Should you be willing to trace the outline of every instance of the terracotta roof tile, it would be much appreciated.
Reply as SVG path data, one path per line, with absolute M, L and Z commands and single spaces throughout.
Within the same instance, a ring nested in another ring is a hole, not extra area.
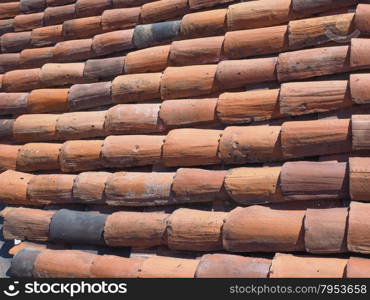
M 303 277 L 312 278 L 312 277 L 319 278 L 340 278 L 344 277 L 347 260 L 339 258 L 329 258 L 311 257 L 297 256 L 289 254 L 277 254 L 274 258 L 272 262 L 270 278 L 289 278 L 296 277 L 305 278 Z
M 82 251 L 70 250 L 57 250 L 25 248 L 17 252 L 12 262 L 11 272 L 14 276 L 39 277 L 104 277 L 108 278 L 145 277 L 172 277 L 177 278 L 181 277 L 232 278 L 238 277 L 243 278 L 290 277 L 297 278 L 312 277 L 316 278 L 329 277 L 347 277 L 366 276 L 366 270 L 360 271 L 357 266 L 366 266 L 368 259 L 353 257 L 349 259 L 342 259 L 326 257 L 300 256 L 277 253 L 272 261 L 268 259 L 223 254 L 203 255 L 199 260 L 178 258 L 162 256 L 156 256 L 141 258 L 130 258 L 108 255 L 98 255 Z M 31 258 L 29 264 L 21 264 L 25 258 Z
M 247 257 L 238 256 L 234 255 L 222 254 L 206 254 L 201 257 L 195 276 L 197 278 L 224 278 L 228 277 L 233 278 L 267 278 L 269 274 L 271 263 L 270 259 Z
M 92 212 L 79 212 L 64 209 L 54 212 L 36 209 L 18 208 L 9 208 L 4 214 L 4 235 L 6 239 L 25 239 L 31 241 L 55 241 L 77 243 L 79 238 L 91 244 L 98 245 L 102 243 L 99 236 L 81 237 L 84 231 L 88 232 L 89 222 L 102 222 L 99 228 L 103 233 L 103 244 L 119 247 L 133 246 L 142 247 L 160 246 L 164 244 L 175 250 L 208 251 L 224 249 L 231 252 L 276 252 L 303 251 L 317 253 L 339 253 L 347 251 L 347 245 L 349 251 L 361 253 L 369 253 L 369 241 L 365 238 L 369 230 L 368 222 L 361 220 L 366 214 L 370 204 L 351 202 L 348 221 L 348 212 L 346 208 L 335 208 L 308 210 L 298 210 L 274 209 L 262 206 L 239 207 L 229 212 L 213 212 L 180 208 L 169 214 L 158 212 L 116 212 L 109 215 L 105 215 Z M 29 180 L 36 190 L 31 190 L 31 195 L 37 201 L 44 202 L 58 195 L 62 198 L 70 200 L 70 187 L 75 180 L 75 175 L 66 175 L 52 178 L 56 175 L 40 175 Z M 52 186 L 59 184 L 60 190 L 56 191 Z M 40 226 L 28 227 L 30 223 L 40 224 Z M 65 234 L 61 235 L 57 232 L 62 228 Z M 76 218 L 87 220 L 80 223 Z M 73 233 L 74 227 L 80 236 Z
M 351 257 L 350 258 L 347 264 L 346 273 L 346 277 L 351 278 L 368 278 L 370 275 L 370 267 L 369 263 L 365 258 Z
M 231 169 L 227 171 L 192 169 L 178 169 L 175 174 L 171 172 L 161 173 L 139 173 L 134 175 L 118 173 L 112 177 L 106 176 L 96 177 L 95 183 L 107 189 L 103 195 L 98 191 L 91 197 L 105 203 L 112 204 L 143 206 L 163 205 L 169 203 L 204 202 L 210 202 L 216 199 L 228 200 L 232 199 L 242 205 L 247 205 L 296 201 L 319 201 L 344 200 L 349 199 L 367 201 L 370 193 L 366 187 L 368 173 L 366 167 L 369 158 L 350 158 L 349 163 L 337 162 L 288 162 L 280 166 L 257 168 L 259 167 L 246 167 Z M 55 144 L 27 144 L 22 147 L 18 146 L 2 145 L 1 157 L 7 157 L 8 168 L 15 168 L 15 160 L 20 170 L 26 170 L 35 166 L 30 158 L 32 151 L 38 151 L 34 158 L 39 169 L 56 168 L 51 162 L 59 155 L 59 146 Z M 94 146 L 96 141 L 85 141 L 86 147 L 79 149 L 80 141 L 66 143 L 64 147 L 67 147 L 62 154 L 68 162 L 62 165 L 68 168 L 72 162 L 74 151 L 80 153 L 89 151 L 89 145 Z M 79 167 L 83 166 L 87 159 L 91 160 L 90 168 L 99 162 L 98 157 L 94 156 L 94 152 L 90 149 L 91 153 L 78 162 Z M 140 193 L 133 191 L 140 186 L 146 186 L 149 190 L 145 197 L 149 197 L 142 203 Z M 161 186 L 161 179 L 167 188 L 155 190 L 150 188 L 153 182 Z M 99 176 L 100 172 L 89 172 L 78 175 L 87 177 Z M 8 181 L 8 174 L 17 174 L 10 171 L 0 174 L 1 180 Z M 7 197 L 0 193 L 0 198 L 4 203 L 13 204 Z M 132 186 L 119 178 L 133 180 Z M 85 202 L 83 198 L 76 197 L 75 202 Z M 27 197 L 23 197 L 20 203 L 28 203 Z M 12 189 L 4 189 L 5 193 L 10 194 Z M 349 164 L 350 172 L 345 172 Z M 364 166 L 359 170 L 358 165 Z M 77 149 L 72 149 L 75 144 Z M 116 156 L 117 162 L 120 157 Z M 13 165 L 9 164 L 13 160 Z

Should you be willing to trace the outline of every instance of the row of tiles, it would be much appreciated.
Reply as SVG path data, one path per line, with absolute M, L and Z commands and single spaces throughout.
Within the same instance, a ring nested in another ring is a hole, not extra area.
M 166 245 L 172 250 L 201 251 L 213 251 L 224 250 L 230 252 L 287 252 L 304 251 L 312 253 L 341 253 L 350 252 L 370 254 L 370 222 L 368 216 L 370 212 L 370 204 L 352 201 L 349 207 L 321 209 L 293 210 L 280 210 L 262 206 L 237 207 L 230 212 L 217 212 L 180 208 L 170 214 L 154 212 L 134 212 L 120 211 L 109 215 L 96 213 L 83 212 L 65 209 L 54 211 L 42 210 L 30 208 L 13 208 L 9 207 L 3 210 L 2 214 L 4 218 L 3 233 L 5 239 L 17 239 L 38 242 L 55 242 L 76 244 L 103 245 L 114 247 L 137 247 L 148 248 L 156 246 Z
M 14 41 L 21 39 L 26 30 L 31 30 L 28 34 L 33 37 L 29 44 L 23 46 L 32 47 L 37 47 L 51 45 L 63 40 L 87 38 L 103 32 L 128 28 L 140 24 L 146 24 L 175 19 L 189 13 L 194 10 L 202 9 L 202 6 L 194 5 L 193 1 L 183 0 L 175 0 L 143 1 L 150 2 L 141 6 L 139 1 L 136 7 L 109 9 L 113 3 L 109 0 L 96 0 L 83 3 L 78 1 L 74 4 L 61 7 L 47 9 L 46 12 L 27 15 L 20 15 L 15 18 L 13 22 L 7 21 L 11 23 L 2 30 L 0 21 L 0 33 L 4 32 L 5 45 L 2 41 L 3 52 L 12 52 L 19 51 L 23 48 L 16 48 Z M 213 0 L 207 1 L 208 6 L 216 6 L 225 1 Z M 81 9 L 81 4 L 85 5 L 89 4 L 89 9 Z M 19 32 L 7 34 L 3 31 L 14 31 Z M 225 2 L 234 2 L 234 0 L 229 0 Z M 44 36 L 43 40 L 37 37 Z M 85 15 L 89 15 L 89 17 L 81 17 Z
M 350 152 L 360 150 L 369 150 L 370 120 L 368 115 L 353 115 L 351 119 L 336 119 L 309 121 L 296 121 L 286 122 L 281 126 L 248 126 L 228 127 L 223 130 L 197 129 L 173 129 L 166 135 L 132 135 L 110 136 L 102 140 L 81 140 L 69 141 L 62 143 L 28 143 L 24 145 L 0 144 L 0 163 L 1 169 L 14 169 L 22 171 L 53 170 L 60 170 L 64 172 L 74 172 L 88 170 L 97 170 L 107 168 L 125 168 L 152 165 L 162 163 L 167 167 L 211 165 L 224 164 L 238 164 L 282 161 L 290 159 Z M 45 134 L 51 134 L 55 132 L 53 128 L 46 128 Z
M 68 90 L 68 106 L 73 107 L 73 111 L 113 104 L 135 102 L 144 102 L 149 100 L 162 99 L 162 100 L 200 96 L 218 93 L 222 91 L 236 89 L 268 82 L 284 82 L 351 71 L 368 69 L 370 65 L 370 57 L 367 52 L 370 43 L 370 39 L 357 39 L 351 39 L 351 46 L 338 46 L 295 51 L 282 53 L 278 57 L 273 57 L 238 60 L 225 60 L 216 65 L 199 65 L 180 67 L 168 67 L 164 72 L 120 75 L 112 81 L 73 85 Z M 78 69 L 60 68 L 61 65 L 47 64 L 41 69 L 32 69 L 25 73 L 21 70 L 7 73 L 2 79 L 2 85 L 5 90 L 12 92 L 27 89 L 37 89 L 43 81 L 55 81 L 59 78 L 71 77 L 75 72 L 82 74 L 85 64 L 78 64 Z M 6 103 L 10 103 L 10 107 L 18 106 L 12 98 L 20 100 L 20 107 L 25 107 L 25 94 L 2 93 L 1 96 L 5 104 L 4 109 L 6 109 Z M 49 89 L 47 93 L 52 93 L 53 89 Z M 61 90 L 54 89 L 54 94 Z
M 53 45 L 64 40 L 88 38 L 98 34 L 110 31 L 129 28 L 139 24 L 145 24 L 174 19 L 174 18 L 181 17 L 190 11 L 187 0 L 162 0 L 146 4 L 142 7 L 123 9 L 107 10 L 100 16 L 83 18 L 65 21 L 60 25 L 41 27 L 28 32 L 8 33 L 2 36 L 0 41 L 2 52 L 17 52 L 27 48 L 49 46 Z M 289 19 L 298 17 L 298 15 L 291 14 L 279 15 L 282 4 L 271 7 L 270 0 L 264 0 L 259 2 L 231 5 L 229 9 L 225 9 L 212 11 L 207 11 L 200 14 L 190 14 L 185 16 L 182 21 L 180 32 L 180 38 L 198 37 L 199 28 L 193 33 L 188 31 L 189 25 L 189 20 L 195 23 L 194 18 L 210 20 L 214 22 L 207 23 L 209 33 L 210 27 L 214 27 L 213 35 L 230 30 L 246 28 L 264 27 L 287 22 Z M 37 13 L 36 20 L 29 20 L 29 16 L 26 16 L 25 25 L 17 24 L 20 29 L 27 28 L 28 24 L 38 23 L 42 22 L 42 15 Z M 363 26 L 365 17 L 360 10 L 358 23 Z M 346 31 L 345 24 L 337 23 L 335 27 L 343 27 L 339 30 Z M 288 5 L 291 0 L 282 0 L 286 6 L 285 9 L 289 9 Z M 256 16 L 256 11 L 264 15 L 258 17 L 260 21 L 255 20 Z M 266 10 L 266 6 L 275 11 L 279 13 L 274 13 Z M 266 21 L 266 19 L 269 15 L 274 16 Z M 336 32 L 337 36 L 346 34 Z M 204 36 L 208 33 L 204 32 L 200 35 Z M 216 14 L 217 20 L 213 19 Z M 344 20 L 348 23 L 351 20 Z
M 72 250 L 44 250 L 40 252 L 33 249 L 25 249 L 14 257 L 11 272 L 16 277 L 62 277 L 135 278 L 139 277 L 144 278 L 164 277 L 173 278 L 265 278 L 297 278 L 310 277 L 321 278 L 325 277 L 338 278 L 345 277 L 350 278 L 369 277 L 369 259 L 354 257 L 347 259 L 301 256 L 286 254 L 276 254 L 273 260 L 264 258 L 247 257 L 224 254 L 205 254 L 197 260 L 182 259 L 160 256 L 143 259 L 127 258 L 109 255 L 100 256 Z M 30 261 L 26 266 L 25 261 Z
M 144 48 L 151 46 L 168 42 L 177 39 L 210 36 L 222 34 L 226 31 L 270 26 L 288 22 L 292 17 L 290 10 L 290 0 L 284 0 L 284 10 L 276 1 L 268 0 L 253 1 L 235 5 L 231 5 L 228 9 L 186 15 L 182 21 L 171 21 L 137 26 L 133 29 L 113 31 L 96 35 L 91 39 L 73 40 L 58 42 L 54 47 L 48 47 L 24 50 L 20 53 L 6 53 L 0 55 L 3 71 L 12 70 L 23 67 L 39 67 L 48 62 L 55 62 L 76 61 L 118 52 Z M 33 32 L 12 33 L 6 34 L 1 38 L 2 49 L 9 52 L 15 52 L 25 48 L 29 48 L 34 43 L 43 45 L 57 42 L 62 36 L 62 25 L 37 29 Z M 95 29 L 96 23 L 90 17 L 88 26 L 81 26 L 78 21 L 72 21 L 71 32 L 78 35 L 82 29 L 85 35 L 90 25 Z M 365 29 L 368 27 L 364 21 L 363 12 L 358 17 L 359 26 Z M 227 26 L 231 22 L 239 25 L 235 26 Z M 346 25 L 342 24 L 342 31 L 346 31 Z M 226 17 L 226 13 L 235 15 Z M 36 55 L 37 59 L 30 59 Z M 322 9 L 327 9 L 324 5 Z M 226 18 L 229 22 L 225 22 Z
M 295 82 L 282 84 L 280 89 L 270 89 L 252 90 L 244 92 L 224 93 L 217 98 L 167 100 L 160 104 L 121 104 L 114 106 L 107 110 L 82 112 L 75 112 L 60 114 L 24 114 L 15 119 L 6 119 L 0 120 L 0 140 L 5 141 L 25 142 L 48 141 L 61 141 L 99 137 L 103 137 L 111 135 L 132 134 L 165 133 L 174 128 L 189 127 L 198 127 L 219 128 L 224 125 L 243 124 L 303 115 L 307 114 L 329 112 L 353 107 L 353 111 L 359 112 L 363 109 L 356 104 L 370 104 L 369 74 L 352 74 L 349 80 L 301 82 Z M 3 114 L 18 114 L 40 110 L 66 110 L 73 93 L 57 93 L 44 98 L 38 89 L 28 94 L 11 94 L 15 97 L 4 97 L 4 102 L 0 104 Z M 47 94 L 49 90 L 41 90 Z
M 141 7 L 114 9 L 104 11 L 101 16 L 97 16 L 75 19 L 73 17 L 75 13 L 74 9 L 74 5 L 68 10 L 71 20 L 66 20 L 60 25 L 55 25 L 42 27 L 44 18 L 52 18 L 55 23 L 57 16 L 44 15 L 44 13 L 40 13 L 33 15 L 22 15 L 15 18 L 14 26 L 16 30 L 22 32 L 12 33 L 6 33 L 0 38 L 1 51 L 5 53 L 12 52 L 17 52 L 27 48 L 50 46 L 65 40 L 78 39 L 93 37 L 95 35 L 111 31 L 130 28 L 140 24 L 146 24 L 169 20 L 176 18 L 181 17 L 190 12 L 188 0 L 161 0 L 145 4 Z M 36 26 L 32 31 L 25 32 L 23 31 Z M 219 4 L 216 0 L 214 5 Z M 36 50 L 32 53 L 40 52 Z M 106 3 L 111 1 L 104 0 Z
M 68 250 L 38 250 L 29 248 L 19 251 L 13 259 L 10 272 L 15 277 L 29 277 L 42 278 L 49 277 L 56 278 L 60 277 L 85 278 L 195 278 L 315 278 L 357 278 L 370 276 L 370 264 L 369 259 L 354 257 L 348 259 L 306 256 L 301 256 L 277 253 L 272 259 L 248 257 L 224 254 L 205 254 L 197 260 L 159 256 L 141 259 L 135 258 L 127 258 L 110 255 L 96 255 L 80 251 Z
M 370 159 L 365 157 L 353 157 L 347 162 L 286 162 L 282 166 L 268 167 L 249 167 L 237 168 L 229 170 L 179 169 L 175 172 L 84 172 L 77 175 L 61 174 L 52 174 L 36 175 L 10 170 L 0 173 L 0 202 L 12 205 L 17 204 L 36 206 L 48 204 L 102 204 L 115 206 L 136 207 L 149 206 L 149 207 L 179 204 L 212 202 L 216 200 L 229 201 L 234 201 L 240 205 L 247 205 L 312 200 L 318 201 L 335 200 L 353 200 L 370 201 Z
M 82 17 L 93 16 L 102 13 L 105 9 L 125 7 L 131 7 L 153 1 L 155 0 L 21 0 L 17 1 L 8 1 L 0 4 L 0 19 L 11 18 L 19 16 L 27 15 L 32 19 L 38 12 L 42 12 L 51 17 L 62 17 L 64 11 L 73 10 L 73 14 L 70 14 L 70 17 Z M 202 0 L 188 0 L 192 2 L 205 2 Z M 5 21 L 12 24 L 13 19 L 6 19 Z M 49 20 L 50 24 L 54 24 L 53 21 Z M 213 0 L 206 0 L 209 2 Z
M 340 43 L 349 43 L 355 31 L 356 35 L 370 31 L 365 21 L 370 15 L 370 5 L 359 5 L 355 14 L 346 14 L 293 21 L 287 25 L 250 30 L 232 31 L 223 36 L 175 41 L 169 45 L 152 47 L 141 50 L 131 52 L 126 56 L 103 59 L 88 60 L 84 63 L 62 63 L 50 65 L 46 63 L 40 70 L 40 80 L 31 87 L 40 88 L 60 86 L 77 83 L 85 83 L 108 79 L 121 74 L 126 74 L 163 71 L 170 66 L 180 66 L 216 63 L 226 59 L 236 59 L 276 53 L 324 44 L 333 41 L 334 37 L 328 33 L 328 28 L 333 28 L 337 37 L 347 36 L 348 40 L 340 40 Z M 29 49 L 18 54 L 10 54 L 10 59 L 4 67 L 3 72 L 14 63 L 20 68 L 27 65 L 31 67 L 48 62 L 50 57 L 44 54 L 52 54 L 53 51 L 45 47 L 43 51 Z M 26 72 L 18 70 L 3 74 L 3 81 L 7 82 L 6 77 Z M 16 91 L 12 86 L 7 88 L 6 84 L 2 87 L 5 91 L 9 90 Z M 24 85 L 25 89 L 21 91 L 32 88 Z M 114 64 L 114 68 L 109 67 Z M 52 80 L 48 78 L 52 75 Z M 108 66 L 107 61 L 111 62 Z

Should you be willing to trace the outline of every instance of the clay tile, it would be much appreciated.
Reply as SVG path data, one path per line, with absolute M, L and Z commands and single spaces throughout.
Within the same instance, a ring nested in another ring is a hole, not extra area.
M 21 12 L 25 14 L 29 14 L 35 12 L 41 11 L 45 9 L 46 5 L 46 0 L 20 0 L 19 3 Z
M 321 155 L 347 152 L 351 150 L 351 144 L 350 119 L 333 120 L 298 121 L 294 122 L 285 122 L 282 126 L 281 132 L 282 150 L 285 158 L 301 157 L 308 156 Z
M 350 93 L 353 101 L 357 104 L 365 104 L 370 103 L 370 91 L 369 86 L 370 78 L 370 74 L 350 74 Z
M 42 27 L 43 26 L 43 22 L 44 12 L 39 12 L 41 13 L 37 13 L 20 15 L 15 16 L 14 21 L 14 30 L 17 31 L 24 31 L 31 30 L 38 27 Z
M 64 21 L 69 20 L 75 18 L 75 4 L 69 4 L 71 5 L 67 5 L 52 7 L 47 7 L 44 12 L 44 24 L 47 25 L 54 25 L 63 23 Z
M 68 141 L 64 143 L 61 149 L 60 158 L 60 167 L 63 172 L 73 172 L 80 171 L 102 169 L 102 164 L 100 156 L 103 144 L 103 140 L 78 140 L 76 141 Z
M 231 198 L 239 204 L 244 205 L 249 205 L 276 202 L 282 202 L 283 199 L 279 183 L 281 167 L 266 167 L 262 168 L 241 168 L 231 169 L 225 177 L 225 188 Z
M 166 229 L 166 220 L 169 215 L 162 213 L 149 213 L 127 212 L 117 212 L 110 215 L 107 219 L 104 230 L 104 240 L 108 246 L 134 246 L 145 247 L 158 246 L 164 243 L 164 237 Z
M 76 201 L 89 204 L 93 204 L 97 203 L 101 204 L 105 203 L 105 188 L 108 178 L 113 174 L 105 172 L 83 172 L 78 175 L 74 182 L 73 189 L 73 197 Z
M 52 175 L 46 174 L 48 175 L 39 175 L 35 176 L 30 180 L 28 188 L 28 196 L 31 202 L 39 204 L 60 203 L 69 203 L 73 202 L 72 190 L 74 182 L 77 176 L 75 175 L 70 175 L 60 174 Z
M 52 26 L 48 26 L 39 28 L 35 28 L 32 32 L 31 41 L 32 46 L 37 47 L 42 47 L 46 46 L 53 45 L 63 40 L 62 32 L 63 26 L 61 25 L 54 25 Z
M 27 67 L 37 67 L 44 64 L 49 62 L 52 61 L 53 53 L 53 47 L 45 47 L 41 48 L 31 49 L 26 49 L 21 52 L 20 55 L 20 64 L 22 68 Z
M 32 248 L 30 249 L 23 249 L 17 253 L 11 262 L 9 273 L 12 277 L 19 278 L 29 278 L 33 276 L 32 271 L 33 271 L 34 263 L 37 257 L 40 253 L 39 249 Z
M 216 9 L 218 10 L 213 10 L 187 14 L 182 18 L 180 30 L 180 36 L 183 38 L 192 38 L 208 36 L 221 35 L 225 33 L 226 29 L 226 23 L 225 25 L 227 9 Z
M 288 49 L 287 40 L 287 35 L 288 27 L 285 25 L 282 26 L 278 26 L 246 30 L 226 32 L 224 46 L 223 48 L 225 57 L 229 59 L 238 59 L 248 57 L 250 56 L 263 55 L 282 52 Z
M 84 74 L 84 78 L 88 81 L 92 81 L 96 82 L 104 80 L 108 80 L 113 78 L 124 73 L 123 69 L 124 67 L 125 57 L 109 57 L 111 58 L 95 59 L 91 59 L 86 61 L 85 65 Z
M 11 170 L 8 170 L 0 174 L 0 202 L 7 204 L 30 204 L 28 199 L 27 192 L 28 183 L 34 175 L 15 171 Z
M 179 202 L 211 202 L 218 199 L 224 200 L 228 198 L 223 188 L 224 181 L 227 171 L 210 170 L 182 168 L 177 170 L 176 174 L 173 181 L 172 190 L 173 191 L 175 200 Z
M 92 49 L 92 39 L 82 39 L 80 40 L 74 40 L 61 42 L 57 43 L 54 47 L 53 53 L 53 57 L 55 61 L 65 62 L 69 61 L 84 60 L 94 56 L 94 52 Z
M 368 39 L 362 38 L 353 38 L 352 40 L 351 38 L 350 57 L 350 66 L 355 69 L 365 69 L 369 67 L 370 65 L 370 60 L 368 57 L 367 48 L 368 50 L 370 45 Z
M 56 126 L 59 115 L 47 114 L 37 114 L 35 115 L 22 115 L 17 118 L 15 122 L 13 130 L 15 139 L 18 141 L 27 142 L 36 141 L 40 140 L 40 138 L 44 141 L 48 141 L 57 140 Z
M 267 278 L 268 276 L 271 264 L 271 259 L 249 257 L 245 257 L 233 255 L 223 254 L 207 254 L 203 255 L 200 261 L 195 277 L 200 278 Z
M 168 43 L 178 37 L 181 21 L 166 21 L 168 22 L 155 23 L 153 24 L 139 25 L 135 27 L 133 37 L 133 43 L 135 47 L 140 49 L 160 44 Z
M 3 89 L 8 92 L 15 92 L 33 90 L 31 89 L 39 88 L 41 83 L 40 80 L 41 70 L 38 68 L 34 69 L 28 69 L 26 73 L 24 70 L 16 70 L 5 73 L 3 80 Z
M 7 33 L 1 36 L 1 48 L 2 52 L 17 52 L 29 47 L 31 43 L 31 34 L 30 30 L 25 32 Z
M 83 73 L 85 65 L 84 63 L 50 63 L 44 65 L 41 69 L 41 81 L 44 87 L 61 86 L 68 84 L 79 83 L 84 83 Z
M 189 12 L 188 0 L 160 0 L 162 1 L 157 1 L 149 3 L 143 4 L 141 12 L 141 17 L 142 23 L 157 23 L 155 22 L 170 20 L 184 15 Z
M 26 93 L 0 93 L 0 113 L 1 115 L 20 114 L 24 113 L 27 111 L 28 101 L 28 94 Z
M 289 33 L 288 37 L 289 41 L 289 48 L 292 49 L 307 48 L 310 46 L 318 46 L 329 42 L 346 43 L 350 41 L 352 35 L 356 34 L 353 28 L 354 13 L 348 13 L 344 14 L 338 14 L 301 20 L 291 21 L 289 23 Z
M 264 90 L 252 90 L 244 92 L 235 93 L 224 93 L 219 96 L 216 109 L 217 116 L 220 121 L 225 124 L 236 124 L 249 123 L 263 121 L 282 117 L 279 111 L 278 102 L 279 104 L 279 89 L 268 89 Z
M 362 33 L 370 33 L 370 6 L 365 4 L 359 4 L 356 9 L 354 23 L 355 21 L 355 28 L 359 30 Z
M 183 209 L 178 209 L 169 216 L 167 223 L 167 233 L 168 245 L 170 249 L 203 251 L 220 250 L 222 249 L 222 237 L 221 230 L 224 218 L 226 217 L 227 213 L 221 212 L 211 212 L 198 210 L 194 210 L 182 208 Z
M 305 243 L 306 251 L 313 253 L 336 253 L 347 252 L 347 231 L 346 233 L 347 226 L 348 208 L 332 208 L 328 209 L 308 209 L 306 212 L 304 224 L 305 224 Z
M 68 96 L 68 104 L 71 110 L 80 110 L 93 107 L 97 107 L 112 103 L 111 96 L 111 82 L 95 82 L 97 83 L 85 84 L 75 84 L 69 89 Z
M 95 54 L 99 56 L 106 54 L 110 54 L 116 52 L 129 50 L 135 47 L 132 42 L 134 29 L 125 29 L 127 30 L 114 31 L 101 34 L 94 36 L 92 44 L 92 48 Z
M 281 113 L 291 115 L 297 115 L 308 114 L 318 112 L 323 112 L 348 107 L 352 105 L 349 93 L 348 81 L 344 80 L 340 81 L 330 81 L 329 85 L 327 81 L 299 82 L 286 83 L 281 85 L 279 100 L 280 100 L 280 109 Z
M 222 134 L 222 130 L 183 129 L 177 129 L 170 131 L 165 140 L 163 147 L 163 161 L 166 166 L 187 166 L 202 165 L 215 164 L 219 163 L 218 152 L 219 141 Z
M 0 171 L 4 171 L 10 169 L 16 170 L 16 162 L 19 149 L 23 147 L 22 146 L 1 144 L 0 147 Z
M 119 9 L 105 10 L 102 15 L 102 27 L 103 31 L 110 31 L 129 28 L 139 24 L 139 20 L 141 9 L 141 7 L 134 7 L 132 8 L 123 8 Z
M 5 215 L 5 217 L 3 229 L 4 239 L 16 239 L 36 241 L 48 241 L 49 226 L 52 216 L 55 212 L 49 211 L 36 209 L 20 208 L 12 209 Z
M 76 19 L 68 20 L 63 23 L 63 37 L 66 39 L 76 39 L 87 38 L 102 32 L 101 16 L 93 16 L 91 17 L 82 18 Z
M 304 236 L 303 223 L 305 211 L 297 210 L 275 210 L 268 207 L 258 206 L 252 206 L 244 208 L 237 208 L 231 211 L 226 217 L 223 229 L 223 246 L 227 251 L 238 252 L 260 252 L 295 251 L 304 251 Z
M 76 2 L 76 15 L 79 17 L 85 17 L 90 16 L 99 15 L 106 9 L 112 8 L 112 1 L 110 0 L 79 0 L 77 1 Z
M 283 165 L 281 173 L 281 188 L 285 200 L 315 200 L 346 199 L 348 194 L 348 176 L 347 163 L 315 162 L 288 162 Z
M 0 141 L 12 141 L 13 139 L 13 130 L 15 119 L 0 119 Z
M 349 251 L 354 252 L 368 254 L 370 253 L 370 237 L 368 233 L 370 232 L 370 221 L 368 217 L 370 210 L 370 204 L 351 201 L 349 214 L 347 243 Z
M 282 156 L 281 152 L 280 131 L 281 130 L 280 126 L 255 126 L 251 127 L 227 127 L 224 131 L 220 142 L 219 155 L 221 160 L 225 163 L 237 164 L 249 162 L 263 162 L 281 160 Z
M 297 256 L 290 254 L 285 254 L 277 253 L 272 262 L 270 277 L 273 278 L 340 278 L 344 277 L 347 259 L 326 257 L 313 257 Z
M 0 20 L 0 34 L 2 35 L 9 32 L 13 32 L 14 30 L 14 19 L 7 19 L 3 20 Z
M 217 67 L 216 80 L 218 86 L 224 90 L 234 88 L 243 87 L 250 84 L 256 83 L 267 82 L 276 80 L 276 72 L 275 72 L 277 61 L 278 60 L 274 57 L 270 58 L 259 58 L 253 59 L 239 60 L 223 61 L 219 63 Z
M 16 163 L 17 170 L 25 171 L 48 170 L 58 170 L 59 166 L 58 159 L 61 146 L 60 144 L 48 143 L 28 143 L 21 147 L 19 151 L 17 156 Z
M 199 260 L 190 259 L 186 259 L 167 257 L 162 257 L 159 256 L 155 257 L 151 257 L 145 260 L 142 265 L 139 275 L 140 278 L 194 278 L 197 268 L 199 264 Z
M 278 56 L 277 71 L 277 76 L 279 81 L 290 81 L 300 79 L 345 72 L 349 71 L 350 65 L 348 59 L 350 51 L 352 56 L 353 51 L 351 46 L 351 52 L 349 46 L 336 46 L 334 47 L 328 47 L 311 49 L 295 51 L 283 53 Z
M 349 278 L 369 278 L 370 274 L 370 260 L 365 258 L 355 257 L 350 257 L 347 264 L 346 273 L 346 277 Z
M 271 0 L 266 0 L 262 3 L 258 2 L 249 2 L 231 5 L 229 7 L 227 14 L 227 21 L 228 31 L 232 31 L 241 29 L 254 28 L 259 28 L 281 24 L 286 23 L 290 20 L 290 12 L 291 0 L 283 0 L 279 1 Z
M 95 258 L 91 267 L 90 272 L 91 277 L 96 278 L 137 278 L 142 265 L 143 259 L 137 258 L 129 258 L 121 257 L 110 255 L 100 255 Z
M 41 253 L 37 258 L 34 265 L 33 274 L 34 277 L 43 278 L 86 278 L 90 277 L 91 272 L 90 271 L 92 264 L 94 260 L 97 256 L 88 252 L 72 250 L 50 250 L 46 250 L 41 252 Z
M 28 96 L 28 101 L 27 108 L 29 113 L 35 113 L 56 112 L 60 112 L 68 110 L 67 99 L 68 93 L 68 89 L 37 89 L 30 92 Z
M 156 99 L 160 98 L 160 89 L 162 73 L 147 73 L 145 74 L 132 74 L 122 75 L 115 78 L 112 83 L 112 98 L 114 103 L 141 102 L 145 100 Z
M 105 166 L 115 168 L 139 166 L 151 165 L 157 163 L 161 160 L 161 155 L 164 136 L 134 135 L 130 135 L 126 136 L 110 136 L 105 139 L 102 151 L 102 156 Z
M 16 69 L 19 67 L 20 61 L 20 54 L 18 53 L 2 53 L 4 54 L 0 54 L 0 72 L 3 73 L 7 72 L 7 71 Z
M 15 2 L 12 2 L 0 3 L 0 17 L 1 19 L 14 17 L 15 16 L 19 14 L 20 14 L 20 5 L 19 1 Z
M 168 65 L 168 58 L 171 45 L 165 45 L 163 46 L 158 46 L 131 52 L 126 55 L 124 69 L 126 73 L 136 73 L 159 72 L 164 70 Z
M 352 146 L 353 150 L 366 150 L 370 149 L 370 144 L 369 140 L 370 134 L 370 116 L 368 115 L 352 115 L 352 120 L 351 124 L 352 132 Z
M 140 173 L 134 172 L 126 173 L 125 172 L 113 174 L 106 183 L 105 196 L 106 194 L 106 202 L 110 205 L 139 206 L 151 206 L 171 204 L 173 202 L 171 192 L 171 187 L 175 173 Z
M 105 130 L 109 135 L 120 134 L 126 134 L 134 132 L 137 133 L 151 133 L 160 132 L 164 129 L 162 125 L 159 120 L 159 116 L 160 104 L 124 104 L 122 105 L 118 105 L 111 108 L 106 112 Z
M 369 178 L 370 168 L 370 158 L 361 157 L 352 157 L 349 159 L 350 177 L 350 194 L 351 200 L 362 201 L 368 201 L 370 198 L 370 182 Z
M 56 128 L 58 138 L 62 140 L 80 139 L 87 138 L 97 137 L 101 136 L 105 136 L 104 127 L 106 111 L 92 111 L 90 112 L 85 112 L 67 113 L 60 115 L 57 121 Z
M 211 94 L 216 90 L 215 85 L 215 78 L 217 65 L 200 65 L 196 66 L 174 67 L 167 68 L 162 76 L 161 89 L 161 98 L 164 99 L 181 98 L 202 95 Z
M 217 121 L 215 113 L 217 103 L 217 99 L 211 98 L 207 99 L 200 99 L 192 100 L 194 99 L 178 100 L 167 100 L 162 103 L 159 115 L 164 124 L 166 128 L 172 128 L 190 126 L 208 126 L 217 124 Z
M 215 37 L 209 37 L 197 39 L 185 40 L 180 41 L 176 41 L 171 44 L 169 59 L 169 64 L 175 66 L 202 64 L 217 63 L 223 58 L 221 53 L 224 40 L 224 36 L 217 36 Z

